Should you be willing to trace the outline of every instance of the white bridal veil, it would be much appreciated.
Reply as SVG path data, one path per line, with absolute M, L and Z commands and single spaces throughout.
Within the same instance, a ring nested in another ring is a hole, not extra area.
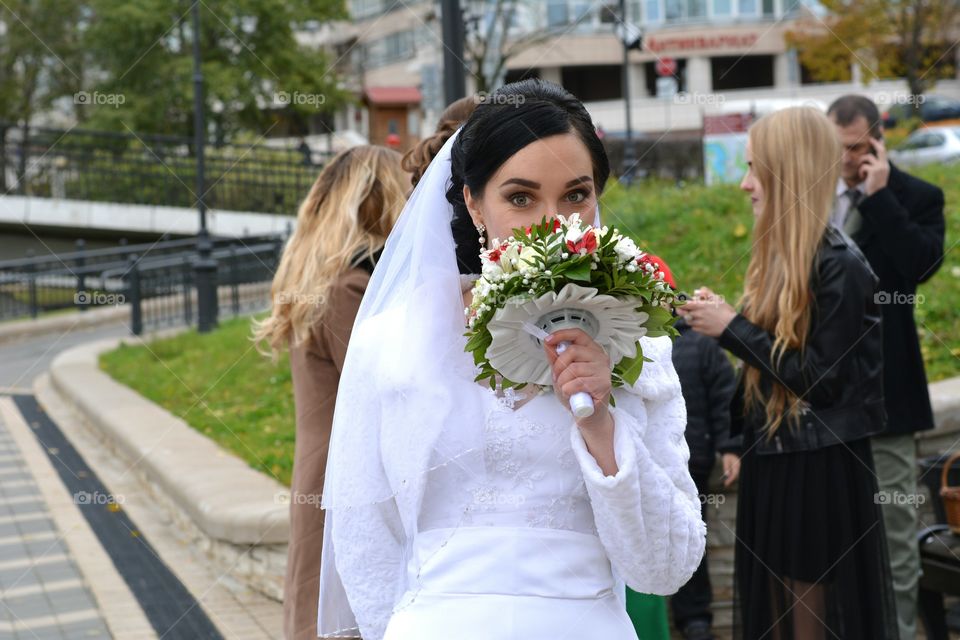
M 445 143 L 408 200 L 377 264 L 358 312 L 339 385 L 322 502 L 326 515 L 322 555 L 318 632 L 323 637 L 339 637 L 381 632 L 400 597 L 416 585 L 417 572 L 408 572 L 413 538 L 423 523 L 418 521 L 427 476 L 436 471 L 448 483 L 452 477 L 468 478 L 472 486 L 481 486 L 485 474 L 483 453 L 485 410 L 474 381 L 477 372 L 470 355 L 465 353 L 463 298 L 451 227 L 453 208 L 445 196 L 451 177 L 450 157 L 458 131 Z M 468 512 L 476 499 L 464 490 L 462 504 L 445 505 L 448 511 Z

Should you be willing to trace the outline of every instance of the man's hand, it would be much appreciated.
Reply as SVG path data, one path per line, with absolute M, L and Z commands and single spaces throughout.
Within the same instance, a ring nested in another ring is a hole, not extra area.
M 886 149 L 882 141 L 870 136 L 869 141 L 876 155 L 868 154 L 862 157 L 858 175 L 864 182 L 865 194 L 869 196 L 886 187 L 889 179 L 890 167 Z

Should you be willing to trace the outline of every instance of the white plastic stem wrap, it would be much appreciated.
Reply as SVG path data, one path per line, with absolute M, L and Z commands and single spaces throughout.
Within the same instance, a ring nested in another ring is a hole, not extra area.
M 569 400 L 570 409 L 575 417 L 580 418 L 589 417 L 594 413 L 595 409 L 592 397 L 587 392 L 579 392 L 572 395 Z M 543 341 L 547 338 L 549 334 L 539 327 L 528 322 L 524 322 L 522 326 L 523 330 Z M 559 354 L 563 353 L 571 343 L 568 341 L 562 341 L 557 346 L 556 352 Z
M 570 408 L 573 414 L 576 418 L 585 418 L 593 415 L 595 409 L 592 397 L 587 392 L 578 392 L 569 397 L 569 402 Z M 571 343 L 568 341 L 562 341 L 557 346 L 556 350 L 558 354 L 562 354 Z

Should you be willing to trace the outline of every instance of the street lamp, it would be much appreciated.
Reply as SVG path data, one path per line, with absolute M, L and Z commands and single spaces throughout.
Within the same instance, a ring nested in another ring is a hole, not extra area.
M 627 17 L 625 0 L 619 0 L 619 15 L 618 34 L 622 44 L 623 51 L 622 74 L 622 83 L 625 105 L 625 137 L 623 158 L 621 174 L 621 182 L 628 187 L 633 181 L 636 162 L 636 156 L 633 144 L 633 138 L 631 114 L 631 103 L 629 74 L 629 51 L 633 49 L 642 50 L 643 31 L 628 22 Z
M 194 125 L 194 139 L 196 158 L 196 193 L 200 227 L 197 237 L 197 258 L 194 264 L 198 312 L 198 332 L 203 333 L 211 331 L 217 325 L 217 262 L 211 257 L 212 245 L 207 229 L 207 210 L 205 200 L 205 174 L 204 157 L 205 127 L 203 105 L 203 78 L 201 66 L 199 1 L 192 4 L 193 43 Z
M 441 0 L 442 37 L 444 52 L 443 76 L 444 80 L 444 98 L 448 105 L 466 95 L 466 82 L 463 64 L 465 38 L 463 16 L 459 0 Z

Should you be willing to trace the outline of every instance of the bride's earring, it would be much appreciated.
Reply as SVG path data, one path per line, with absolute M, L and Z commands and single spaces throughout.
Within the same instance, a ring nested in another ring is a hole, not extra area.
M 485 225 L 481 224 L 476 225 L 476 229 L 479 235 L 479 242 L 482 247 L 486 244 L 485 232 L 486 230 Z

